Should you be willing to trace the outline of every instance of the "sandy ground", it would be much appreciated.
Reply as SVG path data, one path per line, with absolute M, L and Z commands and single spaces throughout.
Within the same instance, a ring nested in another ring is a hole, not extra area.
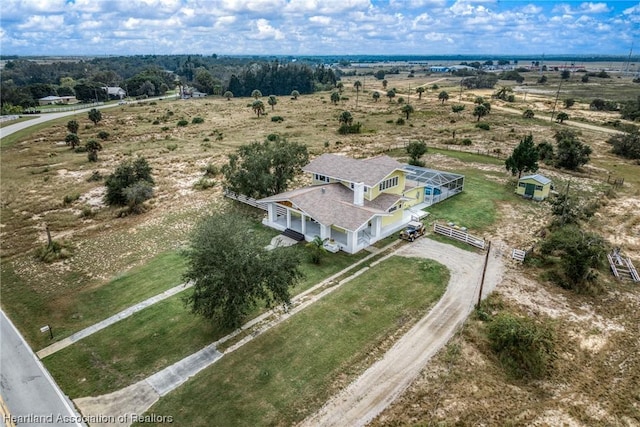
M 470 313 L 477 299 L 483 268 L 483 256 L 428 239 L 421 239 L 397 252 L 397 256 L 422 257 L 436 260 L 449 268 L 451 276 L 447 290 L 436 306 L 390 349 L 383 358 L 373 365 L 362 375 L 330 400 L 315 414 L 304 421 L 302 426 L 358 426 L 365 425 L 380 413 L 404 391 L 419 374 L 428 361 L 446 344 Z M 492 250 L 486 273 L 483 295 L 487 295 L 501 280 L 503 268 L 501 252 Z

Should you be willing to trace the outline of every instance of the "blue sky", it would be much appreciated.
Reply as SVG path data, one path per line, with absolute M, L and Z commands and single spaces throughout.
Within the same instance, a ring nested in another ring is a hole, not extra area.
M 634 52 L 640 52 L 640 1 L 611 1 L 585 2 L 579 1 L 415 0 L 66 0 L 2 0 L 0 4 L 0 53 L 5 54 L 32 55 L 111 55 L 192 53 L 234 55 L 255 54 L 292 55 L 406 54 L 421 55 L 472 54 L 515 55 L 569 54 L 627 55 L 634 42 Z

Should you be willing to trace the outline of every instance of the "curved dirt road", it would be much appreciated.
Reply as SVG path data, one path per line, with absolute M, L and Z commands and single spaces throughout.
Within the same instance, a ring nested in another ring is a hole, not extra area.
M 484 256 L 424 238 L 400 249 L 395 255 L 411 257 L 421 257 L 433 259 L 445 265 L 450 271 L 450 280 L 445 294 L 432 310 L 413 327 L 378 361 L 346 388 L 332 398 L 315 414 L 303 421 L 302 426 L 361 426 L 366 424 L 381 412 L 407 388 L 434 354 L 445 345 L 468 316 L 477 300 L 483 266 Z M 486 273 L 483 296 L 492 291 L 501 279 L 503 267 L 500 250 L 492 250 L 490 256 Z

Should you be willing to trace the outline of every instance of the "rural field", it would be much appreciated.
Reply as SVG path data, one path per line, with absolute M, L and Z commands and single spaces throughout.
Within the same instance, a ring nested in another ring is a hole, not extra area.
M 207 97 L 182 100 L 164 99 L 126 104 L 102 110 L 102 120 L 96 125 L 81 113 L 5 137 L 0 148 L 2 173 L 0 241 L 2 306 L 36 352 L 53 343 L 39 328 L 50 324 L 56 342 L 137 303 L 183 283 L 186 262 L 182 254 L 195 222 L 210 213 L 221 211 L 251 219 L 254 238 L 266 245 L 277 233 L 260 225 L 264 212 L 224 198 L 221 169 L 230 154 L 243 144 L 264 141 L 271 133 L 306 145 L 312 157 L 326 152 L 361 158 L 384 154 L 407 162 L 406 144 L 419 140 L 427 143 L 426 167 L 465 175 L 465 192 L 430 208 L 425 223 L 453 222 L 490 241 L 505 265 L 504 276 L 494 292 L 397 400 L 372 421 L 372 425 L 640 425 L 640 284 L 615 280 L 606 264 L 596 272 L 599 293 L 577 293 L 554 284 L 547 261 L 519 263 L 510 259 L 511 249 L 539 250 L 553 216 L 551 203 L 526 200 L 514 194 L 518 182 L 505 168 L 505 160 L 524 137 L 531 134 L 535 143 L 553 142 L 556 131 L 573 128 L 592 150 L 591 161 L 575 172 L 540 163 L 539 172 L 552 180 L 558 193 L 567 191 L 584 203 L 597 201 L 583 228 L 602 236 L 609 250 L 615 246 L 640 266 L 640 164 L 612 154 L 608 139 L 620 131 L 620 112 L 591 111 L 589 104 L 595 98 L 629 101 L 640 97 L 640 85 L 626 76 L 591 80 L 587 87 L 575 75 L 560 87 L 558 73 L 549 72 L 546 84 L 500 81 L 496 87 L 512 87 L 513 103 L 491 98 L 495 90 L 463 90 L 459 78 L 435 74 L 411 76 L 403 72 L 385 77 L 396 95 L 388 99 L 380 81 L 368 76 L 357 92 L 353 83 L 362 77 L 343 77 L 343 98 L 334 105 L 329 91 L 291 98 L 283 96 L 260 117 L 251 109 L 252 98 Z M 149 412 L 173 415 L 175 425 L 207 426 L 214 418 L 219 425 L 295 425 L 319 409 L 325 401 L 364 371 L 432 307 L 443 294 L 449 275 L 441 264 L 392 256 L 336 291 L 238 349 L 156 403 Z M 73 399 L 108 394 L 135 383 L 233 332 L 190 313 L 182 300 L 188 289 L 43 359 L 62 390 Z M 513 377 L 493 351 L 487 335 L 491 319 L 505 313 L 549 324 L 555 335 L 554 361 L 546 376 L 534 379 Z M 122 160 L 146 157 L 156 182 L 155 193 L 143 212 L 135 216 L 104 204 L 104 180 Z M 305 279 L 292 292 L 297 295 L 370 255 L 327 254 L 319 266 L 304 260 Z M 81 142 L 104 135 L 97 163 L 65 145 L 68 120 L 78 120 Z M 34 253 L 47 243 L 47 227 L 53 239 L 63 243 L 69 257 L 52 263 L 41 262 Z M 345 109 L 362 125 L 360 134 L 340 135 L 338 117 Z M 472 113 L 478 96 L 491 102 L 491 112 L 478 120 Z M 570 116 L 561 124 L 550 117 L 562 110 Z M 561 104 L 568 97 L 576 100 L 570 109 Z M 414 106 L 411 114 L 402 113 L 403 104 Z M 430 235 L 436 241 L 452 243 L 442 236 Z M 526 109 L 535 112 L 534 118 L 523 118 Z M 465 105 L 463 111 L 453 112 L 452 105 Z M 617 179 L 625 182 L 615 188 L 609 183 Z M 308 247 L 291 248 L 306 255 Z M 307 183 L 302 176 L 293 186 Z M 438 99 L 443 90 L 449 99 Z

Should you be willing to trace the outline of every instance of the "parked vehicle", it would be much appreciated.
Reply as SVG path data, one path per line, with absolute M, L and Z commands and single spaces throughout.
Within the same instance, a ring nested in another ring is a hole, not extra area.
M 424 225 L 420 222 L 416 221 L 411 221 L 404 230 L 401 231 L 399 237 L 402 239 L 407 240 L 413 242 L 417 238 L 425 234 L 425 229 Z

